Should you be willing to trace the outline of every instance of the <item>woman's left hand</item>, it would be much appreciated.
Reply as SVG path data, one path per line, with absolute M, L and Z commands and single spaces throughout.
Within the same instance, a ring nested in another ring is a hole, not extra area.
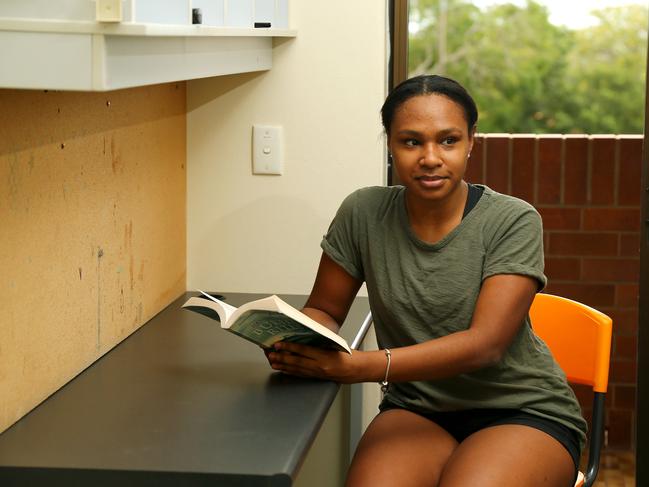
M 352 383 L 360 381 L 358 366 L 360 351 L 354 351 L 352 355 L 342 352 L 288 342 L 281 342 L 274 344 L 272 351 L 267 355 L 273 369 L 295 376 L 324 379 L 342 383 Z

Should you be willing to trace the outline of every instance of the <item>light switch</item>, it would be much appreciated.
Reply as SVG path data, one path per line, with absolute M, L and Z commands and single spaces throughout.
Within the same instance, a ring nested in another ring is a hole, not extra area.
M 96 20 L 99 22 L 122 22 L 122 0 L 96 0 Z
M 283 171 L 283 130 L 281 126 L 253 125 L 252 161 L 253 165 L 253 174 L 270 174 L 281 175 Z

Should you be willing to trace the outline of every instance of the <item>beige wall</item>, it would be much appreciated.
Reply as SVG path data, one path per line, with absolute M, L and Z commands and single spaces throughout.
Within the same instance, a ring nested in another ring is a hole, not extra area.
M 306 293 L 310 290 L 320 254 L 320 240 L 342 199 L 357 187 L 384 183 L 384 152 L 379 110 L 385 95 L 386 61 L 386 2 L 373 0 L 340 0 L 319 2 L 291 1 L 290 23 L 298 32 L 296 39 L 275 40 L 272 69 L 268 72 L 206 79 L 188 82 L 187 106 L 188 160 L 188 288 L 230 291 L 290 293 Z M 251 174 L 251 128 L 254 123 L 284 126 L 285 170 L 283 176 L 260 176 Z
M 320 253 L 319 242 L 341 200 L 356 187 L 384 183 L 384 147 L 378 111 L 385 94 L 386 52 L 386 3 L 374 0 L 340 0 L 325 2 L 291 2 L 291 27 L 298 29 L 298 38 L 275 40 L 272 71 L 187 82 L 170 84 L 104 93 L 71 93 L 0 89 L 0 272 L 0 431 L 5 429 L 144 323 L 185 289 L 185 264 L 188 270 L 188 288 L 254 292 L 305 293 L 310 289 Z M 281 176 L 252 176 L 250 157 L 252 123 L 283 124 L 285 136 L 285 173 Z
M 178 83 L 104 93 L 85 93 L 15 90 L 0 90 L 0 429 L 1 432 L 153 316 L 185 290 L 185 151 L 185 83 Z

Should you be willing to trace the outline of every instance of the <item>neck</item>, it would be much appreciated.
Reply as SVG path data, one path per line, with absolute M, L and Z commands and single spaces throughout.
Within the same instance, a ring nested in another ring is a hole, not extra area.
M 429 242 L 436 242 L 442 238 L 460 223 L 462 217 L 466 202 L 468 190 L 468 184 L 463 180 L 453 193 L 449 194 L 448 197 L 440 201 L 423 201 L 419 199 L 414 199 L 407 191 L 405 196 L 407 212 L 411 226 L 420 239 Z

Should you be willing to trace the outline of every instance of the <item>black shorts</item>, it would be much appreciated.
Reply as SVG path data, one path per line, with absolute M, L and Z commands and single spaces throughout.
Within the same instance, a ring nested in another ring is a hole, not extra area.
M 580 443 L 578 435 L 575 431 L 555 421 L 514 409 L 473 409 L 456 411 L 424 413 L 407 409 L 384 399 L 378 408 L 382 411 L 393 409 L 405 409 L 431 420 L 452 435 L 459 443 L 472 434 L 487 427 L 508 424 L 518 424 L 532 427 L 547 433 L 561 443 L 569 453 L 575 465 L 575 481 L 577 476 L 580 460 Z

